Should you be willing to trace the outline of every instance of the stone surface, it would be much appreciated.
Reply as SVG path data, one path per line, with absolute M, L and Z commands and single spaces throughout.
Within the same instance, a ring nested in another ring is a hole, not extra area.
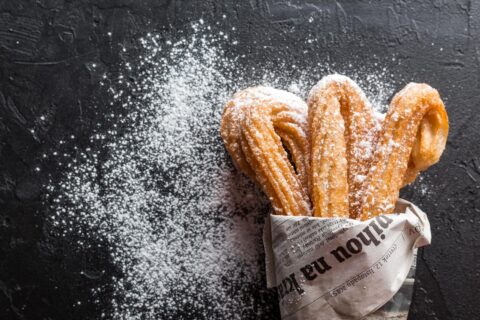
M 107 302 L 77 304 L 76 301 L 89 301 L 90 289 L 109 280 L 95 271 L 103 268 L 115 272 L 105 259 L 106 253 L 78 251 L 73 243 L 53 237 L 44 226 L 47 210 L 42 201 L 43 185 L 49 177 L 56 179 L 60 174 L 52 160 L 42 163 L 42 172 L 35 172 L 45 153 L 73 134 L 76 138 L 67 154 L 74 154 L 73 145 L 82 148 L 87 147 L 89 133 L 99 120 L 97 108 L 108 104 L 109 96 L 97 84 L 103 72 L 114 72 L 125 58 L 120 49 L 124 47 L 133 53 L 139 45 L 137 39 L 148 32 L 160 32 L 173 40 L 188 22 L 202 18 L 213 25 L 226 14 L 226 27 L 236 27 L 236 36 L 242 44 L 230 54 L 248 54 L 251 64 L 276 56 L 302 64 L 301 54 L 307 35 L 318 40 L 318 50 L 309 59 L 327 61 L 339 64 L 358 63 L 383 65 L 406 81 L 427 82 L 439 90 L 447 105 L 451 126 L 449 141 L 441 163 L 430 170 L 423 179 L 429 184 L 428 196 L 412 187 L 403 191 L 403 197 L 417 204 L 426 212 L 436 212 L 430 216 L 434 243 L 420 253 L 414 296 L 409 319 L 475 319 L 480 313 L 478 290 L 480 286 L 480 201 L 479 89 L 480 61 L 480 4 L 473 1 L 354 1 L 251 0 L 247 1 L 95 0 L 74 1 L 54 0 L 2 0 L 0 7 L 0 319 L 99 319 L 101 312 L 108 313 Z M 79 273 L 87 268 L 92 273 Z

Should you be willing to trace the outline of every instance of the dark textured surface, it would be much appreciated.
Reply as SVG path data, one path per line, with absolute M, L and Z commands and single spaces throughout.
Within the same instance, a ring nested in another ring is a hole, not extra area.
M 121 47 L 133 54 L 139 45 L 137 39 L 149 31 L 159 32 L 172 39 L 189 22 L 201 18 L 214 25 L 224 14 L 229 18 L 221 23 L 227 27 L 236 26 L 236 37 L 244 44 L 231 54 L 245 53 L 252 66 L 273 56 L 307 65 L 317 59 L 343 65 L 350 63 L 366 65 L 381 64 L 404 81 L 428 82 L 439 90 L 446 103 L 451 123 L 449 142 L 440 164 L 430 169 L 423 180 L 431 187 L 425 197 L 413 187 L 404 191 L 403 196 L 429 212 L 433 235 L 433 244 L 421 252 L 410 319 L 476 319 L 480 313 L 478 290 L 480 284 L 480 203 L 479 89 L 480 65 L 480 3 L 465 1 L 374 1 L 346 2 L 282 0 L 218 1 L 116 0 L 77 1 L 55 0 L 18 1 L 5 0 L 0 2 L 0 319 L 97 319 L 102 312 L 108 313 L 108 297 L 94 304 L 89 290 L 108 280 L 98 274 L 80 274 L 79 270 L 109 268 L 105 253 L 80 251 L 70 242 L 50 236 L 44 222 L 48 211 L 42 201 L 43 185 L 50 175 L 54 180 L 60 175 L 54 160 L 42 161 L 42 154 L 58 147 L 59 142 L 75 134 L 75 141 L 62 148 L 68 155 L 76 151 L 72 147 L 86 148 L 90 130 L 102 121 L 101 112 L 109 97 L 98 85 L 101 74 L 114 72 L 121 61 L 130 58 L 121 54 Z M 307 35 L 318 39 L 318 49 L 306 59 L 301 51 Z M 42 172 L 34 171 L 41 164 Z

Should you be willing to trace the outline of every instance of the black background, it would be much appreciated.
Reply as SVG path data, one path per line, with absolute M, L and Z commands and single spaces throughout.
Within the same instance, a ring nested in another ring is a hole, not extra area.
M 102 119 L 98 106 L 107 105 L 110 98 L 98 84 L 102 73 L 114 73 L 120 62 L 131 58 L 120 51 L 126 47 L 131 56 L 139 47 L 138 38 L 149 32 L 159 32 L 171 40 L 190 22 L 202 18 L 212 25 L 221 20 L 220 28 L 236 27 L 235 35 L 241 43 L 231 55 L 245 54 L 252 65 L 276 56 L 301 66 L 317 59 L 343 65 L 382 65 L 403 81 L 427 82 L 440 91 L 448 110 L 451 126 L 447 148 L 440 163 L 426 172 L 424 180 L 433 196 L 425 197 L 413 187 L 407 188 L 402 194 L 430 214 L 434 243 L 420 253 L 414 296 L 409 319 L 478 319 L 480 312 L 480 232 L 480 148 L 479 143 L 480 3 L 465 1 L 316 1 L 250 0 L 238 1 L 108 0 L 82 1 L 50 0 L 5 0 L 0 3 L 0 319 L 97 319 L 101 312 L 108 312 L 108 299 L 93 303 L 90 289 L 108 280 L 94 275 L 83 275 L 79 272 L 85 264 L 108 267 L 107 253 L 78 251 L 70 241 L 52 236 L 45 227 L 45 217 L 49 213 L 43 201 L 44 185 L 49 177 L 57 180 L 60 174 L 54 161 L 42 161 L 42 154 L 58 147 L 59 141 L 75 134 L 75 146 L 86 148 L 91 129 Z M 317 39 L 317 48 L 306 60 L 302 54 L 307 34 Z M 67 146 L 62 149 L 68 154 L 74 151 Z M 34 170 L 39 164 L 43 169 L 39 173 Z M 87 302 L 76 306 L 78 300 Z M 100 67 L 91 68 L 93 62 Z

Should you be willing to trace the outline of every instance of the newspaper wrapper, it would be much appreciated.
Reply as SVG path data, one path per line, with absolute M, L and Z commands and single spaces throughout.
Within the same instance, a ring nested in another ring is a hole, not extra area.
M 301 216 L 287 216 L 271 215 L 265 224 L 264 241 L 266 256 L 267 285 L 277 289 L 282 319 L 294 320 L 325 319 L 362 319 L 376 311 L 392 298 L 403 285 L 416 256 L 416 248 L 430 244 L 431 238 L 430 225 L 426 214 L 410 202 L 398 200 L 394 214 L 379 216 L 366 221 L 360 221 L 343 218 L 321 218 Z

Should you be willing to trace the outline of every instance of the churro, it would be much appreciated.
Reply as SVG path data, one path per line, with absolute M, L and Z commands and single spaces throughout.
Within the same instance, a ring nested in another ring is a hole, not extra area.
M 311 175 L 310 180 L 312 185 L 311 198 L 313 205 L 313 215 L 323 217 L 356 215 L 360 210 L 362 195 L 360 191 L 371 163 L 373 154 L 373 148 L 379 126 L 379 120 L 374 116 L 374 112 L 362 90 L 350 78 L 339 75 L 331 75 L 323 78 L 310 92 L 308 101 L 309 111 L 308 116 L 311 164 Z
M 266 87 L 252 87 L 239 92 L 226 104 L 222 119 L 221 134 L 227 150 L 237 168 L 258 183 L 271 201 L 276 214 L 293 215 L 313 215 L 319 217 L 347 217 L 364 220 L 383 214 L 393 213 L 400 188 L 414 181 L 418 174 L 437 162 L 444 150 L 448 133 L 448 117 L 442 101 L 437 91 L 426 84 L 412 83 L 396 94 L 384 119 L 376 114 L 363 92 L 354 81 L 344 76 L 332 75 L 323 78 L 310 92 L 307 104 L 291 93 Z
M 372 164 L 364 185 L 365 191 L 361 214 L 359 218 L 363 220 L 382 214 L 387 214 L 393 212 L 399 193 L 400 188 L 406 183 L 413 180 L 418 173 L 426 169 L 438 161 L 445 147 L 448 131 L 448 117 L 443 103 L 437 91 L 426 84 L 411 83 L 395 95 L 383 123 Z
M 254 87 L 239 92 L 226 105 L 222 119 L 221 134 L 227 149 L 237 167 L 260 185 L 272 203 L 274 209 L 277 214 L 294 215 L 310 215 L 310 206 L 308 196 L 308 142 L 306 132 L 306 120 L 307 106 L 301 99 L 290 93 L 266 87 Z M 292 158 L 292 164 L 284 147 L 286 147 Z

